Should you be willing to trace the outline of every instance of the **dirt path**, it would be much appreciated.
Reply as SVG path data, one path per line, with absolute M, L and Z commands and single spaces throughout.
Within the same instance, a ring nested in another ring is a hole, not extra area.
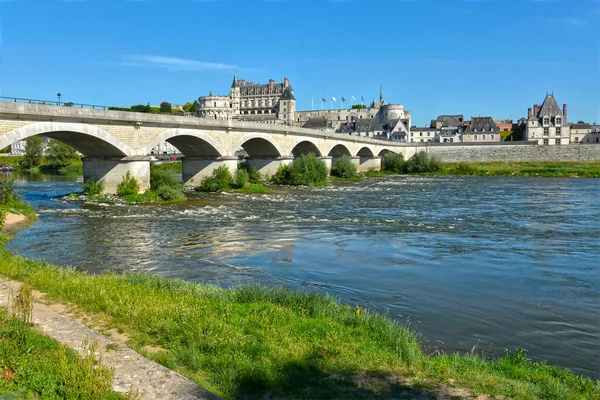
M 34 292 L 33 317 L 35 328 L 42 333 L 75 350 L 79 351 L 85 339 L 98 342 L 97 356 L 102 357 L 103 364 L 114 369 L 114 375 L 113 390 L 120 393 L 138 393 L 140 400 L 169 399 L 218 399 L 218 397 L 179 374 L 160 365 L 140 355 L 127 347 L 121 342 L 110 339 L 87 327 L 66 314 L 66 307 L 61 304 L 45 304 L 39 301 L 42 296 L 40 292 Z M 16 293 L 21 283 L 0 278 L 0 306 L 7 307 L 10 296 Z

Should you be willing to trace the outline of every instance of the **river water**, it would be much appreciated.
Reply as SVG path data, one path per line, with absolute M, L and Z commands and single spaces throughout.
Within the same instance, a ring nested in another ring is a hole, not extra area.
M 325 292 L 352 306 L 358 305 L 389 314 L 418 331 L 427 351 L 473 351 L 499 357 L 507 349 L 525 348 L 530 358 L 556 364 L 597 379 L 600 372 L 600 181 L 587 179 L 451 177 L 415 177 L 397 176 L 316 188 L 282 188 L 274 195 L 195 194 L 184 204 L 160 206 L 108 206 L 62 202 L 55 197 L 80 190 L 81 183 L 62 179 L 47 181 L 20 181 L 25 198 L 39 210 L 39 220 L 18 233 L 6 246 L 15 253 L 64 266 L 76 266 L 92 272 L 133 270 L 226 286 L 255 282 Z

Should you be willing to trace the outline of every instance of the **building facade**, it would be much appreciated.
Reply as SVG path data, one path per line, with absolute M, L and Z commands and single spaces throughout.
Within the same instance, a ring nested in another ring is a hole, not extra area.
M 567 104 L 563 104 L 563 109 L 561 110 L 553 95 L 554 94 L 547 94 L 541 106 L 536 104 L 531 108 L 528 109 L 528 116 L 524 139 L 528 141 L 535 141 L 540 145 L 565 145 L 570 143 L 570 126 L 567 122 Z
M 575 144 L 579 143 L 583 143 L 588 144 L 592 143 L 596 144 L 600 143 L 600 125 L 580 124 L 574 124 L 570 126 L 570 142 Z
M 196 115 L 201 118 L 222 119 L 234 119 L 267 121 L 290 124 L 294 122 L 296 107 L 296 101 L 288 78 L 284 78 L 284 83 L 277 83 L 271 78 L 268 84 L 260 84 L 238 79 L 235 73 L 230 92 L 227 96 L 216 96 L 211 93 L 207 96 L 199 97 L 199 107 Z
M 462 133 L 462 143 L 500 142 L 502 140 L 499 128 L 491 117 L 472 117 Z

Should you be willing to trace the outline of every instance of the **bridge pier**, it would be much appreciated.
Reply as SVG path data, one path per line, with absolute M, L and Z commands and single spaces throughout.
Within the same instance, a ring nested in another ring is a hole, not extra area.
M 103 194 L 116 194 L 118 184 L 122 182 L 124 176 L 128 172 L 137 180 L 141 193 L 150 187 L 150 166 L 149 157 L 143 156 L 137 156 L 133 157 L 117 157 L 103 158 L 85 157 L 83 160 L 83 172 L 84 182 L 93 177 L 97 181 L 102 180 L 104 183 Z
M 357 169 L 359 172 L 376 171 L 382 170 L 381 169 L 381 157 L 376 156 L 374 157 L 356 157 L 359 158 L 359 165 Z
M 213 157 L 195 157 L 185 156 L 182 160 L 182 180 L 186 186 L 198 186 L 204 177 L 211 176 L 214 170 L 222 166 L 226 166 L 233 175 L 237 168 L 239 158 L 231 156 L 221 157 L 217 158 Z
M 249 168 L 253 167 L 259 172 L 261 176 L 265 177 L 270 178 L 276 174 L 278 169 L 280 165 L 288 165 L 292 163 L 294 158 L 292 157 L 247 157 L 246 162 Z
M 321 159 L 325 165 L 327 169 L 327 173 L 330 175 L 333 162 L 333 158 L 330 156 L 322 156 Z

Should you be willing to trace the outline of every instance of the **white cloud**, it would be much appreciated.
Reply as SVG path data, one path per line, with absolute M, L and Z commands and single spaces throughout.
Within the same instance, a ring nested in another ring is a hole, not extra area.
M 196 70 L 234 70 L 239 68 L 237 65 L 213 62 L 201 61 L 174 57 L 151 55 L 143 55 L 136 54 L 125 56 L 123 61 L 116 64 L 127 66 L 141 66 L 162 68 L 174 71 L 184 70 L 189 71 Z

